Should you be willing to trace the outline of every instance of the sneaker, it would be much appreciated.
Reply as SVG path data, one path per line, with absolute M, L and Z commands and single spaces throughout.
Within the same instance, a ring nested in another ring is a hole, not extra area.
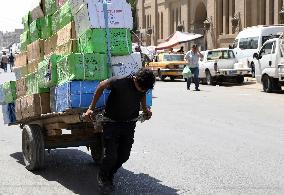
M 200 89 L 198 88 L 196 88 L 195 91 L 200 91 Z
M 189 86 L 187 89 L 188 90 L 190 90 Z
M 104 175 L 99 172 L 97 176 L 97 180 L 99 189 L 100 191 L 103 195 L 107 195 L 111 193 L 113 190 L 111 183 Z

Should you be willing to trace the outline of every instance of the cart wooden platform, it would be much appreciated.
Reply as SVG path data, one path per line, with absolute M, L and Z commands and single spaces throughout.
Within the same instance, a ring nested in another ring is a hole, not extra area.
M 45 155 L 46 150 L 61 148 L 76 147 L 85 146 L 91 149 L 91 153 L 93 158 L 95 162 L 99 162 L 103 158 L 102 135 L 102 127 L 95 125 L 95 123 L 83 120 L 82 115 L 86 110 L 78 110 L 69 110 L 65 112 L 61 113 L 54 113 L 46 114 L 36 117 L 26 119 L 18 121 L 11 125 L 20 125 L 22 132 L 22 151 L 25 164 L 27 169 L 31 171 L 40 169 L 44 167 L 44 163 Z M 94 115 L 102 113 L 102 110 L 96 110 Z M 69 134 L 63 134 L 61 130 L 67 130 Z

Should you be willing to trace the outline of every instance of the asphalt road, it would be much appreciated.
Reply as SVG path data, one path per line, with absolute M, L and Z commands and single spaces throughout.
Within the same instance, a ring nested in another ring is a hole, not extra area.
M 155 88 L 154 95 L 153 117 L 151 121 L 137 125 L 135 142 L 130 159 L 117 174 L 115 178 L 116 190 L 114 194 L 131 195 L 142 194 L 160 195 L 183 194 L 198 194 L 202 195 L 213 194 L 256 194 L 263 195 L 284 194 L 284 98 L 284 93 L 268 94 L 261 92 L 261 87 L 250 82 L 243 86 L 228 85 L 219 87 L 201 86 L 201 92 L 187 91 L 184 82 L 158 82 Z M 46 155 L 46 168 L 39 172 L 31 173 L 24 168 L 21 150 L 21 130 L 17 127 L 8 127 L 0 124 L 0 194 L 98 194 L 96 179 L 97 168 L 93 165 L 90 153 L 84 148 L 60 149 L 51 151 L 51 153 Z

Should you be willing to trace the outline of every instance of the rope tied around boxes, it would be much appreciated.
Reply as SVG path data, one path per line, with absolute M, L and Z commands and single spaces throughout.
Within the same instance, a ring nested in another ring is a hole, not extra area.
M 107 48 L 107 63 L 110 69 L 110 73 L 111 71 L 111 48 L 110 35 L 110 31 L 108 23 L 109 23 L 108 12 L 108 5 L 107 0 L 103 0 L 103 8 L 104 14 L 105 24 L 106 32 Z

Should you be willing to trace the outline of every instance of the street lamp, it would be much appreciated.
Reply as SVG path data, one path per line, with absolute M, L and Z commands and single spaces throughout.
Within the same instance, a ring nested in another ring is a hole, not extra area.
M 283 6 L 279 13 L 280 19 L 279 23 L 280 22 L 282 24 L 283 24 L 284 16 L 284 6 Z
M 210 18 L 206 18 L 204 22 L 203 21 L 205 32 L 204 40 L 205 42 L 205 49 L 206 51 L 208 47 L 207 43 L 208 45 L 207 40 L 207 35 L 209 30 L 211 29 L 212 25 L 212 17 Z
M 209 18 L 205 18 L 207 19 L 203 22 L 205 30 L 208 31 L 209 31 L 211 27 L 211 23 L 212 23 Z
M 239 31 L 240 21 L 240 12 L 238 12 L 238 14 L 237 12 L 231 20 L 232 26 L 235 30 L 234 31 L 234 32 Z
M 183 24 L 179 24 L 178 26 L 177 24 L 177 31 L 178 31 L 182 32 L 184 29 L 184 25 Z

